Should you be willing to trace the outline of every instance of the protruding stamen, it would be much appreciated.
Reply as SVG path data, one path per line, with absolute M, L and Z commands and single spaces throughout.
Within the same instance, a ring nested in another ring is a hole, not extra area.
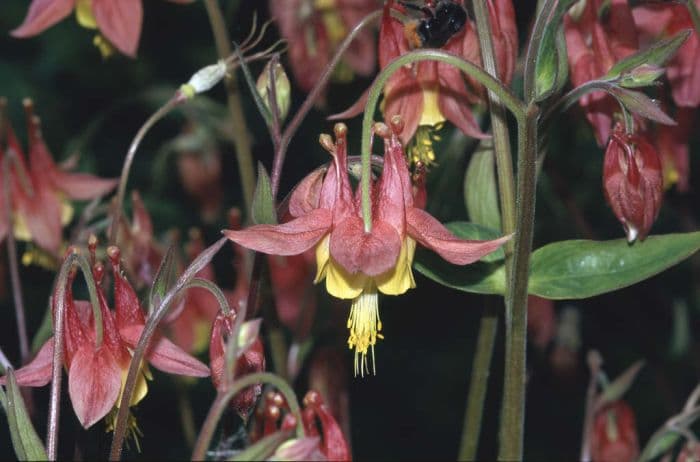
M 373 281 L 369 281 L 360 295 L 353 300 L 350 313 L 347 324 L 350 331 L 348 341 L 349 348 L 354 348 L 355 352 L 354 365 L 354 369 L 355 375 L 359 374 L 364 377 L 366 371 L 369 374 L 368 350 L 371 349 L 372 359 L 372 373 L 376 376 L 376 365 L 374 357 L 374 347 L 378 339 L 383 339 L 383 335 L 381 334 L 382 326 L 378 308 L 378 296 L 377 289 Z

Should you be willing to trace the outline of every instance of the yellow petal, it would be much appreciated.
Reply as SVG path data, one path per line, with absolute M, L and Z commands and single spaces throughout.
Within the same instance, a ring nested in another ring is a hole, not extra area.
M 329 243 L 330 235 L 326 235 L 319 243 L 316 248 L 316 253 L 317 273 L 314 282 L 316 284 L 323 280 L 325 276 L 328 263 L 330 259 Z
M 423 95 L 423 112 L 418 125 L 426 125 L 433 126 L 441 123 L 446 120 L 439 108 L 438 101 L 438 97 L 439 87 L 437 83 L 433 84 L 427 85 L 422 85 Z
M 345 269 L 331 258 L 326 271 L 326 288 L 329 294 L 342 299 L 351 299 L 355 298 L 361 294 L 366 283 L 371 278 L 360 272 L 353 274 L 348 273 Z
M 83 27 L 89 29 L 97 29 L 97 23 L 92 10 L 92 0 L 77 0 L 75 12 L 78 23 Z
M 406 238 L 403 242 L 396 266 L 388 271 L 374 278 L 379 290 L 383 293 L 390 295 L 399 295 L 416 286 L 412 270 L 412 261 L 414 256 L 416 244 L 414 240 L 410 238 Z

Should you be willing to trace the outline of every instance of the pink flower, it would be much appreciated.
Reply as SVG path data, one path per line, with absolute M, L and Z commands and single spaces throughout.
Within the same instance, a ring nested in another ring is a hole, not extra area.
M 55 255 L 59 253 L 62 240 L 62 226 L 72 219 L 73 209 L 66 197 L 79 200 L 89 200 L 103 195 L 111 191 L 117 184 L 117 179 L 102 179 L 88 174 L 72 173 L 56 165 L 42 137 L 39 118 L 33 115 L 33 104 L 28 100 L 24 102 L 27 115 L 29 146 L 29 166 L 26 160 L 21 147 L 9 122 L 5 124 L 7 144 L 4 149 L 0 145 L 0 177 L 4 176 L 3 170 L 4 158 L 11 149 L 16 161 L 10 164 L 9 172 L 12 204 L 14 219 L 14 234 L 19 240 L 33 241 L 39 246 Z M 9 230 L 6 213 L 0 215 L 0 240 L 3 240 Z
M 377 8 L 377 1 L 371 0 L 269 0 L 270 13 L 277 21 L 281 36 L 288 42 L 289 63 L 300 87 L 305 91 L 309 91 L 319 79 L 329 63 L 338 45 L 361 20 Z M 353 71 L 362 76 L 368 76 L 374 71 L 375 61 L 374 40 L 370 31 L 365 29 L 356 37 L 344 56 L 344 62 Z
M 104 269 L 101 263 L 95 263 L 93 273 L 96 281 L 103 335 L 101 343 L 96 342 L 95 319 L 89 301 L 74 301 L 71 288 L 75 272 L 71 275 L 67 284 L 65 297 L 64 352 L 64 363 L 68 371 L 68 388 L 75 413 L 83 426 L 88 428 L 104 417 L 114 406 L 118 406 L 131 359 L 131 354 L 145 325 L 145 319 L 136 295 L 131 286 L 121 273 L 118 248 L 111 246 L 108 250 L 113 270 L 115 312 L 109 309 L 102 284 Z M 200 377 L 209 376 L 209 368 L 161 336 L 157 335 L 145 356 L 152 365 L 165 372 Z M 33 361 L 16 371 L 17 383 L 23 386 L 44 386 L 50 382 L 52 375 L 54 340 L 52 336 L 42 347 Z M 146 377 L 150 375 L 145 368 L 139 375 L 130 406 L 138 403 L 147 393 Z M 56 296 L 52 309 L 56 310 Z
M 348 324 L 350 331 L 349 346 L 355 349 L 355 370 L 364 373 L 367 368 L 367 349 L 374 348 L 382 327 L 378 311 L 378 291 L 392 295 L 398 295 L 415 286 L 411 266 L 417 241 L 436 252 L 450 262 L 463 265 L 475 262 L 504 243 L 510 236 L 490 241 L 465 241 L 456 237 L 434 218 L 414 205 L 413 191 L 402 145 L 398 137 L 403 125 L 396 119 L 391 129 L 379 123 L 374 130 L 384 138 L 385 152 L 383 174 L 372 186 L 372 230 L 365 232 L 360 210 L 359 196 L 354 198 L 347 172 L 347 128 L 342 123 L 335 126 L 336 143 L 327 135 L 322 135 L 321 143 L 333 155 L 333 162 L 324 178 L 322 169 L 315 170 L 301 182 L 290 199 L 289 210 L 294 219 L 279 225 L 259 225 L 238 231 L 224 231 L 225 235 L 239 244 L 260 252 L 281 255 L 296 255 L 315 247 L 317 263 L 316 283 L 325 278 L 327 291 L 336 297 L 353 300 Z
M 579 86 L 587 82 L 604 76 L 616 62 L 635 52 L 639 48 L 636 28 L 627 0 L 612 0 L 606 9 L 602 10 L 604 1 L 600 0 L 587 1 L 584 9 L 578 19 L 566 14 L 565 21 L 565 32 L 569 63 L 571 71 L 571 80 L 574 86 Z M 598 145 L 603 146 L 607 141 L 612 130 L 613 116 L 620 108 L 611 97 L 602 92 L 594 92 L 581 98 L 580 103 L 593 127 Z M 598 13 L 604 11 L 603 17 Z
M 628 241 L 632 242 L 638 238 L 644 240 L 659 212 L 663 196 L 663 180 L 661 162 L 655 149 L 644 136 L 637 134 L 626 134 L 619 125 L 611 136 L 605 155 L 603 171 L 603 184 L 606 200 L 625 229 Z
M 402 67 L 390 77 L 384 89 L 385 98 L 384 115 L 386 121 L 399 114 L 406 125 L 400 139 L 405 144 L 414 136 L 419 126 L 437 126 L 448 119 L 469 137 L 485 138 L 470 109 L 484 95 L 482 86 L 470 79 L 465 80 L 461 71 L 447 64 L 430 61 L 421 61 L 409 67 Z M 488 2 L 497 61 L 501 80 L 507 85 L 513 77 L 517 47 L 517 34 L 514 11 L 511 0 L 496 0 Z M 394 59 L 410 51 L 412 45 L 406 37 L 406 25 L 391 15 L 392 9 L 405 13 L 404 7 L 389 0 L 385 6 L 380 30 L 379 47 L 379 67 L 384 68 Z M 481 64 L 480 48 L 473 23 L 468 21 L 460 31 L 449 40 L 443 48 L 476 64 Z
M 74 10 L 78 21 L 81 26 L 90 29 L 98 29 L 101 34 L 122 53 L 131 57 L 136 56 L 141 29 L 143 13 L 141 0 L 33 0 L 23 23 L 11 32 L 14 37 L 25 38 L 37 35 L 65 18 Z M 99 34 L 94 43 L 104 52 L 110 47 L 99 40 Z M 189 3 L 193 0 L 168 0 L 174 3 Z
M 623 401 L 617 401 L 606 406 L 595 415 L 591 440 L 591 457 L 594 462 L 630 462 L 636 459 L 639 454 L 639 447 L 634 412 L 630 406 Z

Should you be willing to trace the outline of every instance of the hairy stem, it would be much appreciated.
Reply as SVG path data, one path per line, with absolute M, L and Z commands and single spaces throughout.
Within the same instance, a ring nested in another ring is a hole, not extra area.
M 4 206 L 6 215 L 7 225 L 9 230 L 6 237 L 7 241 L 8 262 L 10 273 L 13 298 L 19 343 L 19 347 L 22 365 L 28 359 L 29 353 L 29 344 L 26 325 L 24 302 L 22 292 L 22 287 L 19 272 L 16 241 L 14 235 L 14 215 L 12 209 L 10 178 L 10 166 L 14 153 L 10 150 L 3 160 L 3 190 Z
M 141 142 L 147 133 L 151 128 L 174 108 L 184 100 L 175 96 L 149 117 L 139 130 L 130 145 L 121 172 L 116 199 L 112 213 L 112 218 L 109 233 L 109 241 L 111 245 L 118 245 L 118 232 L 129 174 L 137 151 Z
M 227 390 L 218 394 L 209 411 L 201 430 L 192 454 L 192 460 L 204 460 L 209 446 L 219 421 L 230 401 L 237 394 L 249 386 L 261 383 L 267 383 L 272 385 L 278 389 L 284 396 L 292 413 L 296 418 L 296 434 L 297 438 L 305 437 L 299 405 L 293 390 L 283 379 L 276 375 L 262 372 L 248 375 L 238 380 Z
M 271 186 L 273 197 L 277 195 L 281 173 L 289 143 L 304 119 L 322 93 L 334 70 L 340 61 L 343 55 L 357 35 L 366 27 L 378 19 L 382 15 L 382 10 L 378 10 L 364 17 L 350 32 L 348 35 L 338 47 L 332 59 L 301 106 L 285 129 L 283 134 L 273 161 L 273 165 L 271 177 Z
M 518 187 L 516 203 L 517 215 L 513 269 L 509 277 L 506 300 L 505 326 L 506 330 L 504 391 L 499 438 L 499 460 L 522 460 L 525 407 L 527 317 L 527 305 L 530 253 L 531 253 L 534 223 L 536 182 L 537 132 L 539 111 L 536 105 L 529 105 L 524 117 L 518 119 Z
M 227 93 L 227 100 L 232 126 L 232 131 L 240 178 L 243 197 L 246 213 L 250 213 L 255 185 L 255 176 L 251 146 L 251 141 L 242 108 L 239 91 L 236 80 L 235 73 L 231 73 L 225 77 L 225 85 Z M 204 0 L 205 7 L 207 12 L 214 37 L 219 58 L 225 59 L 232 55 L 231 41 L 227 31 L 224 17 L 219 4 L 218 0 Z
M 499 309 L 496 305 L 495 299 L 486 296 L 484 310 L 480 322 L 478 338 L 472 366 L 472 372 L 470 381 L 465 415 L 459 451 L 458 460 L 463 461 L 476 460 L 478 446 L 483 416 L 484 403 L 488 387 L 488 381 L 498 327 Z

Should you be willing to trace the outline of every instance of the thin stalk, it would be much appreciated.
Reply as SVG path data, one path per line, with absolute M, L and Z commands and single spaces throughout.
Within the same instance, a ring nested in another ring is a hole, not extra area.
M 296 417 L 296 434 L 297 438 L 303 438 L 305 435 L 299 406 L 296 396 L 291 388 L 283 379 L 276 375 L 264 372 L 247 375 L 236 381 L 227 391 L 219 393 L 212 405 L 202 427 L 194 449 L 192 455 L 192 460 L 204 460 L 208 448 L 210 444 L 220 419 L 232 398 L 241 391 L 250 386 L 260 383 L 267 383 L 273 385 L 283 394 L 292 414 Z
M 227 94 L 227 102 L 231 118 L 233 139 L 235 148 L 244 203 L 246 212 L 249 213 L 251 209 L 255 185 L 255 176 L 251 146 L 251 142 L 242 107 L 235 75 L 233 72 L 226 76 L 225 83 Z M 205 6 L 214 37 L 218 55 L 220 59 L 227 59 L 232 53 L 231 41 L 227 31 L 224 17 L 219 4 L 218 0 L 204 0 Z
M 462 434 L 458 458 L 461 461 L 467 461 L 476 460 L 478 446 L 483 416 L 484 403 L 488 387 L 488 381 L 498 327 L 500 309 L 496 306 L 495 299 L 485 296 L 485 305 L 480 322 L 478 338 L 472 366 L 472 370 Z
M 11 282 L 17 327 L 21 360 L 21 364 L 24 364 L 28 358 L 30 353 L 29 346 L 21 281 L 19 271 L 17 253 L 17 246 L 14 234 L 14 215 L 12 209 L 10 175 L 10 164 L 15 154 L 10 150 L 3 160 L 3 191 L 4 205 L 8 227 L 7 240 L 8 263 L 10 271 Z
M 314 86 L 301 106 L 283 132 L 279 146 L 275 154 L 271 176 L 271 185 L 273 197 L 277 195 L 280 177 L 289 144 L 302 122 L 321 94 L 329 80 L 334 70 L 339 63 L 343 55 L 357 35 L 366 27 L 378 19 L 382 15 L 382 10 L 377 10 L 364 17 L 350 32 L 338 47 L 335 54 Z
M 517 217 L 513 263 L 513 270 L 509 277 L 506 300 L 505 326 L 506 330 L 504 391 L 499 438 L 499 460 L 522 460 L 525 407 L 527 318 L 527 305 L 530 253 L 531 253 L 534 224 L 537 160 L 537 133 L 539 110 L 536 105 L 529 105 L 524 117 L 518 117 L 518 187 L 516 203 Z
M 120 178 L 116 200 L 112 214 L 112 219 L 109 231 L 109 242 L 113 245 L 118 245 L 118 229 L 122 211 L 129 174 L 137 151 L 142 140 L 150 129 L 167 114 L 184 100 L 176 95 L 149 117 L 139 130 L 130 145 L 123 166 Z
M 484 311 L 480 323 L 477 345 L 472 366 L 472 374 L 468 394 L 467 405 L 459 454 L 459 460 L 472 460 L 476 459 L 488 381 L 498 327 L 498 310 L 491 299 L 486 299 Z M 495 92 L 488 91 L 495 157 L 496 157 L 499 198 L 501 213 L 502 230 L 504 234 L 512 234 L 515 230 L 515 204 L 514 183 L 510 139 L 505 109 Z M 473 6 L 484 69 L 493 76 L 498 77 L 497 63 L 494 58 L 494 51 L 488 10 L 485 1 L 474 1 Z M 506 276 L 512 272 L 513 241 L 508 241 L 505 246 L 505 258 Z
M 596 393 L 599 375 L 602 362 L 602 359 L 596 350 L 589 352 L 587 360 L 590 372 L 590 377 L 586 395 L 586 399 L 584 413 L 584 423 L 582 433 L 582 438 L 580 456 L 580 462 L 586 462 L 590 461 L 590 440 L 593 424 L 593 418 L 595 413 L 596 403 Z
M 116 461 L 120 458 L 127 427 L 127 423 L 129 412 L 129 407 L 140 368 L 151 339 L 158 325 L 167 314 L 169 308 L 174 300 L 204 266 L 210 262 L 213 257 L 229 239 L 222 238 L 203 251 L 190 265 L 180 277 L 172 288 L 167 292 L 153 312 L 148 318 L 132 356 L 118 411 L 110 453 L 110 460 Z
M 525 111 L 525 106 L 507 87 L 480 67 L 452 53 L 433 49 L 421 49 L 404 54 L 391 61 L 379 74 L 375 79 L 370 88 L 363 118 L 361 152 L 362 164 L 360 184 L 361 189 L 362 211 L 365 232 L 370 232 L 372 227 L 370 195 L 371 161 L 371 138 L 374 113 L 380 96 L 386 83 L 392 74 L 400 68 L 413 63 L 427 60 L 443 62 L 452 65 L 479 82 L 489 90 L 494 92 L 508 109 L 513 113 L 518 120 L 524 119 Z

